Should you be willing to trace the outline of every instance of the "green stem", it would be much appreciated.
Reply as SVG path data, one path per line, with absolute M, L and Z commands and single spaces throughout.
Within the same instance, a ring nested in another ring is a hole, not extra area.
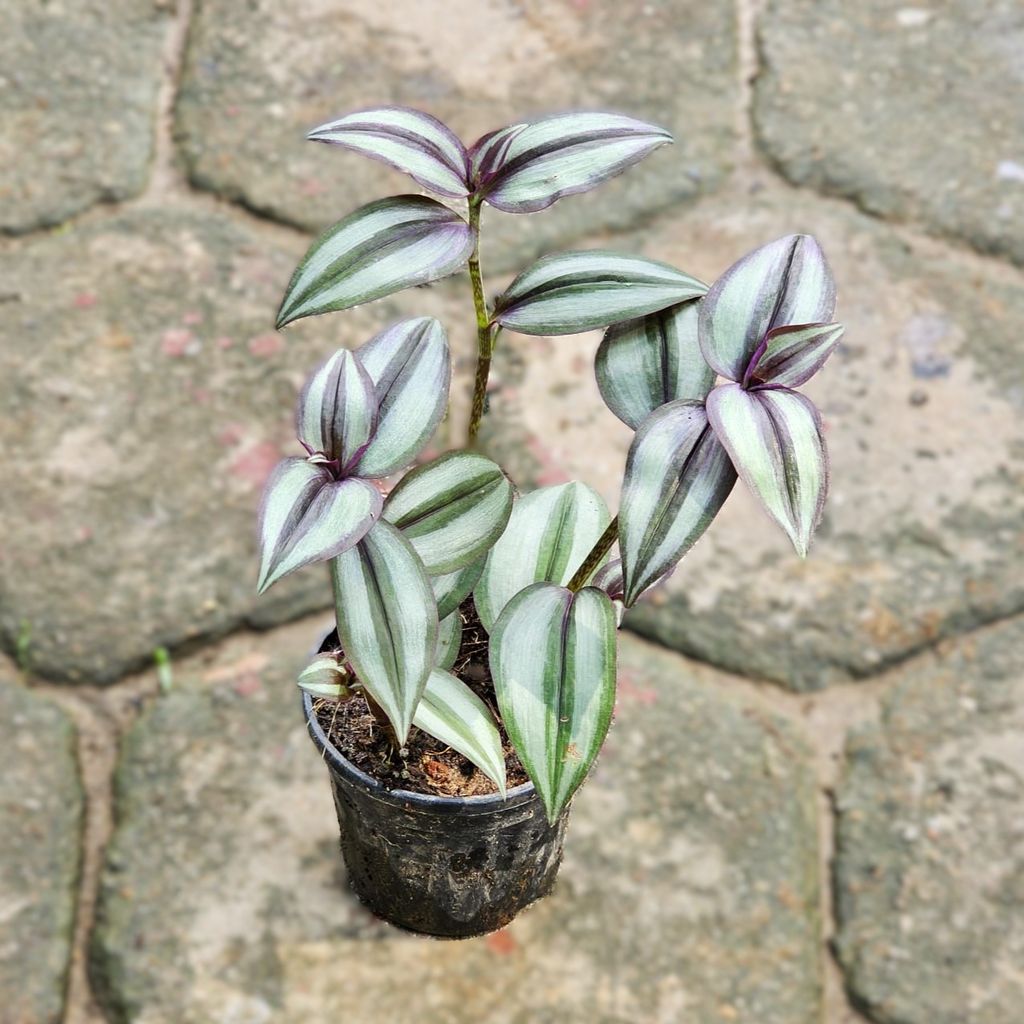
M 468 446 L 472 447 L 476 440 L 484 410 L 494 339 L 494 333 L 490 324 L 480 265 L 480 200 L 470 197 L 468 207 L 469 223 L 474 239 L 474 247 L 468 263 L 476 315 L 478 345 L 478 356 L 467 440 Z
M 568 589 L 575 593 L 584 587 L 609 551 L 618 536 L 618 518 L 616 515 L 611 521 L 568 584 Z

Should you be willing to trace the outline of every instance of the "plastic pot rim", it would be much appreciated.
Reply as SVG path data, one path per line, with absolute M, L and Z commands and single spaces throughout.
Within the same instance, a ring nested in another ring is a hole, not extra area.
M 432 795 L 400 789 L 389 789 L 380 781 L 360 769 L 345 758 L 329 740 L 313 711 L 313 698 L 309 693 L 301 692 L 302 704 L 309 733 L 321 755 L 333 772 L 382 802 L 401 805 L 407 808 L 418 808 L 434 814 L 449 814 L 463 816 L 470 814 L 489 814 L 500 809 L 512 809 L 535 798 L 535 787 L 530 781 L 507 791 L 505 799 L 498 793 L 465 797 Z

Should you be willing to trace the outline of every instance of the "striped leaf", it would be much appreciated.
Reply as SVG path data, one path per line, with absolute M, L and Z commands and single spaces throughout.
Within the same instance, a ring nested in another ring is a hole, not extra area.
M 449 197 L 464 197 L 468 195 L 468 156 L 462 143 L 447 126 L 429 114 L 401 106 L 385 106 L 351 113 L 313 129 L 306 138 L 314 141 L 338 145 L 377 159 L 407 173 L 428 190 Z
M 737 475 L 724 449 L 711 429 L 702 403 L 679 400 L 660 407 L 639 427 L 628 454 L 620 504 L 620 543 L 624 575 L 624 604 L 632 606 L 642 593 L 667 573 L 704 533 L 732 490 Z
M 419 558 L 398 530 L 386 522 L 378 522 L 362 541 L 331 562 L 339 637 L 346 655 L 362 684 L 386 713 L 400 743 L 404 742 L 435 658 L 439 628 L 437 610 L 430 584 Z
M 400 321 L 390 326 L 360 347 L 356 353 L 374 384 L 379 405 L 378 421 L 372 439 L 355 468 L 360 477 L 376 478 L 387 476 L 410 463 L 431 438 L 446 409 L 451 375 L 450 355 L 447 336 L 441 322 L 431 317 L 421 317 Z
M 414 725 L 465 756 L 495 783 L 504 799 L 506 793 L 505 764 L 500 736 L 493 715 L 485 703 L 464 683 L 444 669 L 435 669 L 430 675 L 414 717 Z
M 277 328 L 304 317 L 347 308 L 417 285 L 449 275 L 465 263 L 475 243 L 468 225 L 461 217 L 430 197 L 401 196 L 374 201 L 352 213 L 317 238 L 295 271 L 278 312 Z
M 483 571 L 486 559 L 480 557 L 478 561 L 452 573 L 431 577 L 430 580 L 438 606 L 438 613 L 443 618 L 448 616 L 458 609 L 466 598 L 472 593 Z
M 463 633 L 463 625 L 461 613 L 457 610 L 440 620 L 438 639 L 435 657 L 435 666 L 447 670 L 451 670 L 457 660 Z
M 526 122 L 516 124 L 488 133 L 479 139 L 469 150 L 469 156 L 471 180 L 475 188 L 485 188 L 493 179 L 497 171 L 505 164 L 509 149 L 515 139 L 527 126 Z
M 322 653 L 316 656 L 297 678 L 299 688 L 315 697 L 340 700 L 349 696 L 350 676 L 334 654 Z
M 547 208 L 562 197 L 587 191 L 638 162 L 655 149 L 673 141 L 671 134 L 664 129 L 621 115 L 597 112 L 570 112 L 556 115 L 523 125 L 516 125 L 487 137 L 478 144 L 475 165 L 477 192 L 492 206 L 509 213 L 531 213 Z
M 456 571 L 481 558 L 501 535 L 511 514 L 513 499 L 512 485 L 500 468 L 488 458 L 472 452 L 460 451 L 448 453 L 409 472 L 389 495 L 384 507 L 383 517 L 400 529 L 416 550 L 430 575 L 439 575 Z
M 543 257 L 518 276 L 496 303 L 493 319 L 507 329 L 530 335 L 559 335 L 572 334 L 643 316 L 700 296 L 706 291 L 706 285 L 666 264 L 636 256 L 600 250 L 566 252 Z
M 793 325 L 777 328 L 768 333 L 751 360 L 743 382 L 744 387 L 769 383 L 789 388 L 795 388 L 807 382 L 824 364 L 837 346 L 844 332 L 844 327 L 838 323 Z
M 752 358 L 766 334 L 778 327 L 796 324 L 826 323 L 831 319 L 835 304 L 835 284 L 824 254 L 815 239 L 807 235 L 789 235 L 756 249 L 728 269 L 714 284 L 701 304 L 698 327 L 700 344 L 706 360 L 717 373 L 733 381 L 741 382 Z
M 707 410 L 711 426 L 725 447 L 738 473 L 772 518 L 782 526 L 801 556 L 805 556 L 813 533 L 821 517 L 828 486 L 828 459 L 819 414 L 811 401 L 795 391 L 772 387 L 747 391 L 735 384 L 719 386 L 709 396 Z
M 606 332 L 596 355 L 595 370 L 599 389 L 606 404 L 617 417 L 635 430 L 651 412 L 665 403 L 679 399 L 703 401 L 714 384 L 715 375 L 701 354 L 697 335 L 698 301 L 691 301 L 644 317 L 612 326 Z
M 624 595 L 624 576 L 622 562 L 619 557 L 608 562 L 595 573 L 590 583 L 591 586 L 604 592 L 613 600 L 621 600 Z
M 259 529 L 261 560 L 257 589 L 260 594 L 282 577 L 309 563 L 329 560 L 350 548 L 364 536 L 381 514 L 382 498 L 376 487 L 365 481 L 353 478 L 337 480 L 322 467 L 300 458 L 288 458 L 278 464 L 267 483 L 259 514 Z
M 474 600 L 481 622 L 489 631 L 505 606 L 518 592 L 535 582 L 545 581 L 561 585 L 567 584 L 610 522 L 610 517 L 603 499 L 585 483 L 574 482 L 539 489 L 517 499 L 505 531 L 489 553 L 482 575 L 474 591 Z
M 354 354 L 342 348 L 333 355 L 310 377 L 300 397 L 297 416 L 297 434 L 310 453 L 321 453 L 330 461 L 336 461 L 339 474 L 344 475 L 365 450 L 376 427 L 378 411 L 378 402 L 373 382 Z
M 589 586 L 575 594 L 560 586 L 540 582 L 518 593 L 503 611 L 491 634 L 489 660 L 501 715 L 511 741 L 543 802 L 549 819 L 554 822 L 585 777 L 603 742 L 611 719 L 615 694 L 615 615 L 611 600 L 602 592 Z

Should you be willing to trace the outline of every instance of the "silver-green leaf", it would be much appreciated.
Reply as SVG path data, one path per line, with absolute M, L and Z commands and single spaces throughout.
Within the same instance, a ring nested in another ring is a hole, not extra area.
M 308 380 L 299 399 L 297 418 L 297 435 L 310 454 L 321 453 L 329 460 L 337 460 L 339 473 L 345 474 L 353 463 L 359 459 L 369 443 L 377 424 L 378 404 L 373 382 L 354 353 L 341 349 L 324 362 Z
M 505 764 L 500 736 L 492 713 L 483 701 L 464 683 L 443 669 L 435 669 L 430 675 L 414 717 L 414 725 L 459 752 L 479 768 L 494 782 L 503 798 L 506 794 Z
M 407 173 L 427 189 L 438 194 L 455 198 L 468 196 L 468 155 L 462 143 L 447 126 L 429 114 L 410 108 L 398 106 L 384 106 L 351 113 L 313 129 L 307 136 L 309 140 L 337 145 L 377 159 Z
M 437 601 L 439 617 L 445 618 L 455 612 L 472 592 L 482 574 L 486 560 L 482 557 L 474 563 L 454 572 L 431 577 L 430 581 Z
M 463 633 L 463 625 L 461 613 L 457 610 L 440 620 L 438 639 L 435 658 L 435 665 L 441 669 L 451 670 L 457 660 Z
M 738 473 L 772 518 L 782 526 L 800 555 L 805 556 L 813 533 L 821 517 L 828 486 L 828 460 L 819 413 L 811 401 L 797 392 L 783 388 L 771 387 L 747 391 L 733 383 L 714 388 L 708 399 L 707 408 L 710 424 L 726 449 Z
M 595 371 L 600 392 L 607 406 L 620 420 L 636 430 L 648 415 L 663 404 L 678 399 L 703 401 L 714 384 L 715 375 L 704 359 L 699 346 L 697 331 L 699 301 L 692 301 L 608 328 L 596 355 Z
M 572 334 L 643 316 L 701 296 L 708 288 L 700 281 L 666 264 L 637 256 L 601 250 L 587 250 L 559 253 L 541 258 L 517 277 L 496 302 L 493 319 L 507 329 L 530 335 L 559 335 Z
M 298 266 L 287 289 L 277 317 L 277 328 L 304 317 L 349 308 L 412 286 L 423 284 L 449 275 L 465 263 L 474 245 L 471 230 L 463 219 L 436 200 L 419 196 L 400 196 L 376 201 L 354 211 L 319 237 Z
M 809 235 L 789 235 L 756 249 L 729 268 L 712 286 L 701 304 L 698 325 L 700 344 L 706 360 L 717 373 L 735 382 L 741 382 L 758 347 L 769 332 L 781 326 L 829 322 L 834 311 L 836 292 L 830 268 L 817 241 Z
M 627 457 L 619 511 L 619 538 L 624 577 L 624 604 L 632 606 L 641 594 L 672 568 L 706 530 L 732 490 L 737 475 L 725 450 L 710 427 L 703 403 L 678 400 L 660 407 L 645 420 L 636 434 Z
M 511 514 L 513 499 L 513 486 L 497 464 L 482 455 L 466 451 L 448 453 L 409 472 L 392 491 L 384 506 L 383 517 L 400 529 L 413 546 L 431 575 L 440 575 L 458 570 L 481 558 L 501 535 Z
M 481 621 L 486 629 L 490 630 L 505 606 L 518 592 L 535 582 L 544 581 L 562 585 L 567 584 L 610 522 L 610 515 L 602 498 L 586 484 L 573 482 L 538 489 L 516 500 L 506 529 L 489 553 L 483 572 L 474 591 L 474 601 Z
M 261 559 L 257 589 L 261 593 L 282 577 L 309 563 L 332 559 L 358 542 L 380 516 L 383 500 L 377 488 L 366 481 L 354 478 L 336 480 L 323 467 L 299 458 L 288 458 L 277 465 L 266 485 L 259 515 L 259 531 Z
M 485 137 L 473 150 L 485 150 L 474 162 L 476 189 L 487 203 L 505 212 L 530 213 L 545 209 L 562 197 L 587 191 L 638 162 L 655 149 L 673 141 L 670 133 L 662 128 L 617 114 L 580 111 L 559 114 L 522 125 L 516 125 Z
M 588 587 L 575 594 L 563 587 L 540 582 L 518 593 L 507 605 L 491 633 L 489 661 L 501 715 L 511 741 L 543 801 L 549 820 L 555 821 L 586 776 L 603 743 L 611 719 L 615 698 L 616 624 L 612 602 L 604 592 Z
M 436 655 L 439 626 L 436 603 L 424 568 L 408 541 L 391 524 L 381 521 L 355 546 L 331 562 L 339 637 L 343 649 L 359 680 L 389 717 L 399 743 L 404 742 Z
M 390 475 L 410 463 L 431 438 L 447 407 L 451 370 L 450 352 L 446 332 L 439 321 L 431 317 L 420 317 L 400 321 L 388 327 L 359 348 L 356 354 L 373 382 L 379 405 L 377 424 L 372 438 L 354 470 L 360 475 L 371 479 Z

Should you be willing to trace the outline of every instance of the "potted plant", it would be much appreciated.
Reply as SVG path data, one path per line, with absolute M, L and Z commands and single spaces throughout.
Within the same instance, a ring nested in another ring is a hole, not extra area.
M 268 481 L 260 515 L 260 591 L 309 563 L 330 562 L 338 626 L 299 678 L 308 728 L 330 769 L 346 863 L 355 892 L 378 914 L 405 929 L 462 938 L 499 928 L 554 883 L 570 802 L 598 755 L 610 723 L 615 696 L 616 631 L 623 612 L 666 576 L 708 527 L 740 476 L 803 556 L 820 517 L 829 478 L 820 415 L 798 388 L 825 362 L 840 340 L 832 276 L 817 242 L 806 234 L 778 238 L 739 260 L 710 287 L 678 269 L 639 256 L 599 250 L 569 251 L 540 258 L 488 303 L 479 266 L 481 206 L 530 214 L 610 178 L 672 139 L 663 129 L 612 113 L 566 113 L 493 131 L 468 149 L 439 120 L 413 109 L 384 107 L 347 115 L 314 130 L 309 138 L 365 153 L 407 172 L 434 197 L 409 195 L 379 200 L 351 213 L 316 240 L 292 276 L 276 324 L 344 309 L 468 268 L 478 339 L 478 360 L 466 448 L 415 465 L 447 408 L 451 364 L 444 326 L 429 316 L 402 320 L 353 350 L 340 349 L 312 374 L 299 399 L 296 433 L 304 454 L 283 460 Z M 566 335 L 606 328 L 596 360 L 597 383 L 610 411 L 636 431 L 624 469 L 618 516 L 583 482 L 518 493 L 500 467 L 475 449 L 492 355 L 500 333 Z

